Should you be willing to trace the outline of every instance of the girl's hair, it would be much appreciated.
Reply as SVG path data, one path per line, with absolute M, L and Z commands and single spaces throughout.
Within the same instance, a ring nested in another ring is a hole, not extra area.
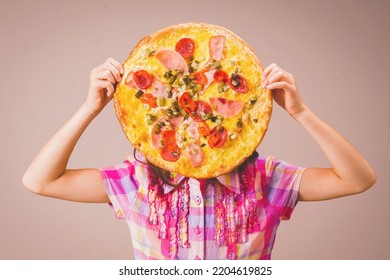
M 163 183 L 173 187 L 178 187 L 178 184 L 174 184 L 169 180 L 173 177 L 172 176 L 171 172 L 163 169 L 156 166 L 146 159 L 146 162 L 144 162 L 138 159 L 136 155 L 137 154 L 137 150 L 135 149 L 133 149 L 134 157 L 135 160 L 141 163 L 145 164 L 149 166 L 150 170 L 155 178 L 160 178 Z
M 135 160 L 141 163 L 148 165 L 151 171 L 155 178 L 160 178 L 163 183 L 173 187 L 178 187 L 178 184 L 173 184 L 171 181 L 172 177 L 172 173 L 169 171 L 163 169 L 156 166 L 146 159 L 146 163 L 138 159 L 136 155 L 137 151 L 136 149 L 133 149 L 134 157 Z M 247 160 L 249 160 L 257 158 L 260 155 L 255 150 Z

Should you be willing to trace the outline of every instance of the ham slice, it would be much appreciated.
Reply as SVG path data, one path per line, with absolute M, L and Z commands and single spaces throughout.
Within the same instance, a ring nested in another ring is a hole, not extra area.
M 190 118 L 188 119 L 189 123 L 189 126 L 187 128 L 187 132 L 189 136 L 193 138 L 197 141 L 198 141 L 200 137 L 198 129 L 199 125 L 198 122 L 195 121 Z
M 181 116 L 177 116 L 179 117 L 173 117 L 169 119 L 169 121 L 171 125 L 172 129 L 177 130 L 183 121 L 184 118 Z
M 203 152 L 201 148 L 198 144 L 194 143 L 190 143 L 186 148 L 186 153 L 193 167 L 197 167 L 203 165 L 205 161 L 205 157 Z
M 186 62 L 182 56 L 178 53 L 174 51 L 170 50 L 161 50 L 156 53 L 156 57 L 164 66 L 166 68 L 169 70 L 177 70 L 185 72 L 188 72 L 188 66 Z
M 167 98 L 168 96 L 167 89 L 168 91 L 168 84 L 163 82 L 156 79 L 155 78 L 152 84 L 152 95 L 156 97 L 160 97 Z
M 223 55 L 223 51 L 226 39 L 226 37 L 221 35 L 217 36 L 214 36 L 210 38 L 209 45 L 209 50 L 211 59 L 216 60 L 220 60 L 224 57 Z
M 212 97 L 208 99 L 210 103 L 216 113 L 225 117 L 232 117 L 236 115 L 242 111 L 244 105 L 244 101 L 239 101 L 231 100 L 223 98 L 216 97 Z
M 134 71 L 131 71 L 127 76 L 125 81 L 125 85 L 129 86 L 130 87 L 137 89 L 139 89 L 134 80 Z
M 200 95 L 202 95 L 207 89 L 214 80 L 214 78 L 213 77 L 216 70 L 214 69 L 210 69 L 210 70 L 204 73 L 204 75 L 205 75 L 207 79 L 207 83 L 200 92 Z

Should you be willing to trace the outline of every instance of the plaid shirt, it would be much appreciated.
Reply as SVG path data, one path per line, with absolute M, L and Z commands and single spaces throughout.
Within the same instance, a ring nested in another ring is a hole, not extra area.
M 148 165 L 129 159 L 121 164 L 102 169 L 101 172 L 110 202 L 117 218 L 126 220 L 130 229 L 135 259 L 270 259 L 277 229 L 281 220 L 289 219 L 297 202 L 299 186 L 304 169 L 281 161 L 276 161 L 272 157 L 258 158 L 247 161 L 231 173 L 211 179 L 199 180 L 176 175 L 172 181 L 180 185 L 175 188 L 163 184 L 159 178 L 155 178 Z

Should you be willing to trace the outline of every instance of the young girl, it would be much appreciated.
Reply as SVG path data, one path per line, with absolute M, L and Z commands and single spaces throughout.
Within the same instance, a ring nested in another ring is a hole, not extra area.
M 277 228 L 282 219 L 289 219 L 297 201 L 314 201 L 330 199 L 363 192 L 372 186 L 376 180 L 375 172 L 363 157 L 336 131 L 317 117 L 304 103 L 296 87 L 293 76 L 275 64 L 268 66 L 263 73 L 263 87 L 272 90 L 274 100 L 302 125 L 318 144 L 331 164 L 331 168 L 301 168 L 282 161 L 276 161 L 272 157 L 262 158 L 256 153 L 233 172 L 219 177 L 205 180 L 199 180 L 184 177 L 179 174 L 175 176 L 150 164 L 143 158 L 137 160 L 130 158 L 122 164 L 103 169 L 85 169 L 73 170 L 67 169 L 68 160 L 79 138 L 90 123 L 112 99 L 116 83 L 120 82 L 124 71 L 120 63 L 111 58 L 91 71 L 89 91 L 86 100 L 73 116 L 49 141 L 38 154 L 25 173 L 23 179 L 24 185 L 33 192 L 41 195 L 73 201 L 84 202 L 109 203 L 115 212 L 116 217 L 126 219 L 130 229 L 136 259 L 270 259 Z

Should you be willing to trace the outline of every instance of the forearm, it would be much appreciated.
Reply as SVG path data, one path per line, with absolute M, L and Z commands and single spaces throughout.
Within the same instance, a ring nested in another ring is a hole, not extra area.
M 302 125 L 320 147 L 331 164 L 336 175 L 348 185 L 358 189 L 356 191 L 363 191 L 372 185 L 376 181 L 375 173 L 369 164 L 359 152 L 342 136 L 334 129 L 319 118 L 309 109 L 305 108 L 295 119 Z
M 97 114 L 91 112 L 84 103 L 64 126 L 51 138 L 41 150 L 30 165 L 24 175 L 23 180 L 26 186 L 33 191 L 38 192 L 47 185 L 60 177 L 65 171 L 72 152 L 77 142 L 82 134 Z

